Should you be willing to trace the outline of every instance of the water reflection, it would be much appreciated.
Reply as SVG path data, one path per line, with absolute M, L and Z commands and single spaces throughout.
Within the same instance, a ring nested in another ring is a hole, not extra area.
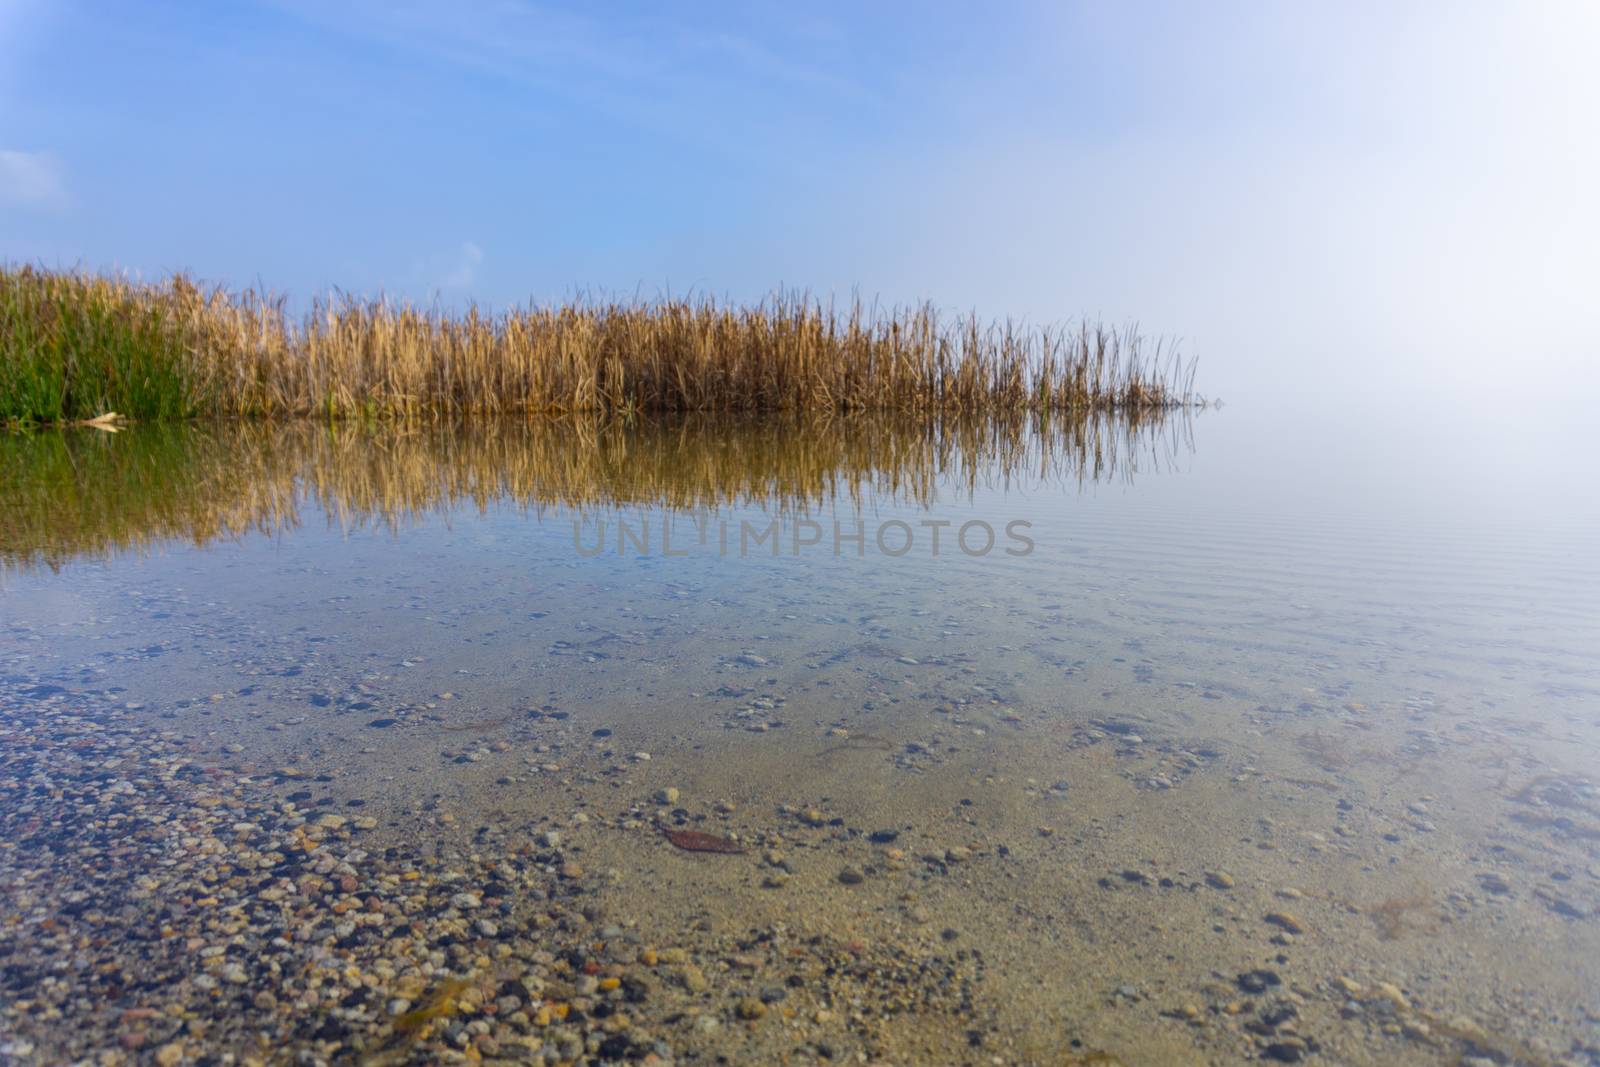
M 0 948 L 0 1000 L 36 1006 L 12 1018 L 44 1062 L 84 1062 L 111 1046 L 189 1057 L 310 1049 L 327 1061 L 437 1063 L 476 1048 L 485 1061 L 745 1063 L 1588 1063 L 1600 977 L 1600 686 L 1593 558 L 1519 511 L 1515 537 L 1467 524 L 1437 482 L 1415 510 L 1396 510 L 1328 436 L 1263 431 L 1230 410 L 1190 460 L 1187 423 L 496 424 L 465 429 L 202 426 L 0 440 L 8 496 L 0 536 L 14 568 L 239 536 L 242 546 L 7 576 L 0 594 Z M 691 546 L 692 512 L 716 509 L 737 529 L 788 508 L 783 553 Z M 917 552 L 831 551 L 828 515 L 917 527 Z M 972 556 L 952 544 L 967 521 L 1033 520 L 1037 552 Z M 619 519 L 641 533 L 675 517 L 687 553 L 619 546 Z M 824 528 L 815 551 L 789 550 L 801 518 Z M 946 552 L 922 551 L 922 526 L 942 522 Z
M 346 530 L 376 523 L 393 527 L 451 508 L 511 503 L 539 514 L 555 506 L 582 510 L 649 505 L 674 510 L 757 504 L 783 514 L 831 503 L 859 506 L 864 499 L 931 505 L 940 495 L 1025 482 L 1077 488 L 1169 466 L 1192 447 L 1192 422 L 1187 414 L 1158 412 L 1138 417 L 874 419 L 604 421 L 563 419 L 411 427 L 240 423 L 135 426 L 115 435 L 84 429 L 0 437 L 0 484 L 7 485 L 7 506 L 0 514 L 0 562 L 11 568 L 59 567 L 72 559 L 148 550 L 166 542 L 203 545 L 257 533 L 272 535 L 296 528 L 309 501 Z

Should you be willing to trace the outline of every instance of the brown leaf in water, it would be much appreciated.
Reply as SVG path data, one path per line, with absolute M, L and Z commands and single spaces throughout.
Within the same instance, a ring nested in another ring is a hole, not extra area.
M 662 828 L 662 833 L 672 845 L 687 851 L 740 854 L 748 851 L 730 839 L 697 831 L 677 830 Z

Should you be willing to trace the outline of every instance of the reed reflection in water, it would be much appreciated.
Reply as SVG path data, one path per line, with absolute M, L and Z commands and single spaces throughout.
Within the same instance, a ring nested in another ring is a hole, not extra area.
M 781 513 L 803 511 L 829 503 L 860 506 L 864 497 L 930 506 L 940 495 L 1023 481 L 1072 489 L 1166 466 L 1193 446 L 1190 415 L 1160 410 L 1136 415 L 1093 414 L 1073 419 L 1054 417 L 899 419 L 876 417 L 630 420 L 547 418 L 400 429 L 389 426 L 236 423 L 150 424 L 111 433 L 80 429 L 0 436 L 0 483 L 6 486 L 6 507 L 0 511 L 0 563 L 13 570 L 152 549 L 167 542 L 205 545 L 257 533 L 275 535 L 298 527 L 308 503 L 346 530 L 377 524 L 392 528 L 451 509 L 509 503 L 541 516 L 550 507 L 579 510 L 646 506 L 685 511 L 756 505 Z

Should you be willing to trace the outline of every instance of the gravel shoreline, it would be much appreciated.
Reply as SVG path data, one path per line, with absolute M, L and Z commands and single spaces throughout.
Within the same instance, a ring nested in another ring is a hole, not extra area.
M 33 687 L 24 711 L 8 700 L 0 726 L 0 1062 L 185 1064 L 522 1062 L 670 1064 L 698 1046 L 789 1052 L 810 1061 L 874 1056 L 878 1020 L 923 1013 L 970 1014 L 982 955 L 967 948 L 929 957 L 889 943 L 845 941 L 776 927 L 736 932 L 708 928 L 659 937 L 609 913 L 604 897 L 616 871 L 586 871 L 552 833 L 522 844 L 480 832 L 468 849 L 414 840 L 376 844 L 378 820 L 309 809 L 271 795 L 264 780 L 195 757 L 176 735 L 155 733 L 119 705 Z
M 1600 1058 L 1589 973 L 1600 870 L 1581 821 L 1594 787 L 1578 777 L 1541 772 L 1474 809 L 1490 836 L 1475 844 L 1456 815 L 1461 788 L 1440 774 L 1422 791 L 1375 796 L 1361 780 L 1283 778 L 1229 742 L 1176 733 L 1159 721 L 1098 717 L 1069 725 L 1044 712 L 959 701 L 895 723 L 893 738 L 816 720 L 793 735 L 722 729 L 729 712 L 715 702 L 700 713 L 723 748 L 698 752 L 660 736 L 644 752 L 566 716 L 467 718 L 501 735 L 460 759 L 424 745 L 420 758 L 381 761 L 395 776 L 348 768 L 350 741 L 330 731 L 306 759 L 266 740 L 279 734 L 203 714 L 226 701 L 134 704 L 123 689 L 0 675 L 0 1064 L 621 1064 L 1418 1062 L 1493 1067 L 1592 1067 Z M 1509 852 L 1506 826 L 1544 857 L 1537 867 Z M 1394 896 L 1425 863 L 1440 887 Z M 1537 945 L 1547 965 L 1520 970 L 1504 960 Z M 767 718 L 786 706 L 780 695 L 747 701 Z M 565 769 L 524 772 L 559 749 Z M 1470 760 L 1448 764 L 1471 782 Z

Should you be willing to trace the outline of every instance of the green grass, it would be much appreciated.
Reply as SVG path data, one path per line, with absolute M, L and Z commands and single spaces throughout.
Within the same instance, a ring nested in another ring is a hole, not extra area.
M 203 407 L 190 349 L 191 337 L 169 303 L 150 299 L 122 284 L 90 276 L 23 270 L 0 272 L 0 422 L 64 422 L 86 420 L 112 411 L 137 420 L 183 419 L 194 415 Z

